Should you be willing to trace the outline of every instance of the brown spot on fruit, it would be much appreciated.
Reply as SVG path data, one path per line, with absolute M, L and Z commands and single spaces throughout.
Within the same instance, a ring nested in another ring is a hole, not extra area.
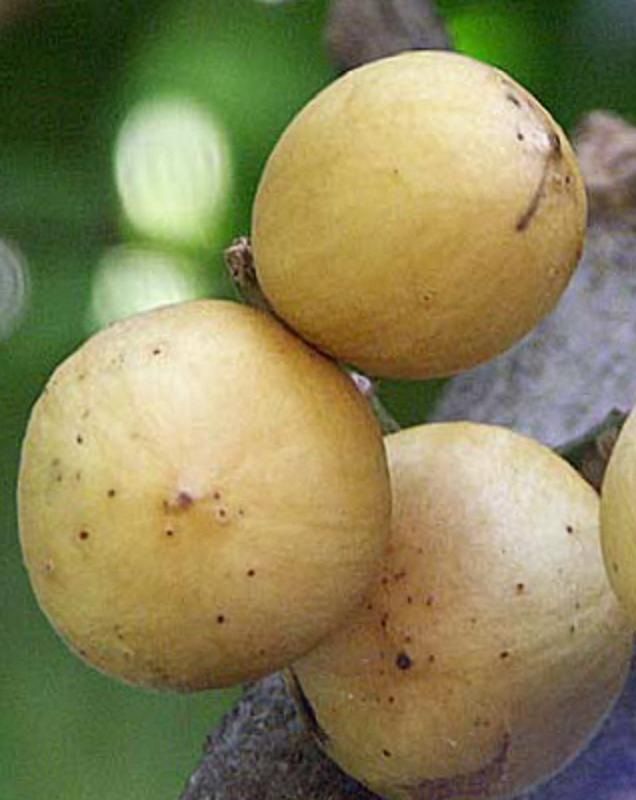
M 218 624 L 222 624 L 224 623 L 226 619 L 224 615 L 223 614 L 219 614 L 218 616 L 217 614 L 216 620 Z
M 396 656 L 395 663 L 397 668 L 404 671 L 409 669 L 413 666 L 413 662 L 410 656 L 406 652 L 402 651 Z
M 510 655 L 509 651 L 507 650 L 503 650 L 505 651 L 501 651 L 499 655 L 500 659 L 504 660 L 508 658 Z
M 525 589 L 525 584 L 522 582 L 518 582 L 516 585 L 516 592 L 519 594 L 523 593 Z
M 412 785 L 403 786 L 414 800 L 449 800 L 456 797 L 469 798 L 490 797 L 505 773 L 511 741 L 511 736 L 507 732 L 503 737 L 499 748 L 493 758 L 482 767 L 474 771 L 442 778 L 435 778 L 422 781 Z
M 85 530 L 81 530 L 78 535 L 78 538 L 83 541 L 87 540 L 88 539 L 90 535 L 89 531 Z

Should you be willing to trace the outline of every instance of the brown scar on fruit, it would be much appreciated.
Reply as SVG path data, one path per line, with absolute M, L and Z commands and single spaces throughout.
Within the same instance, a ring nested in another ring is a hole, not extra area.
M 511 740 L 510 734 L 506 732 L 503 736 L 499 749 L 492 760 L 478 770 L 445 778 L 437 778 L 425 780 L 417 784 L 403 787 L 408 793 L 410 800 L 453 800 L 453 798 L 479 798 L 491 796 L 494 788 L 502 779 L 506 770 Z
M 300 714 L 301 718 L 310 734 L 323 746 L 327 745 L 329 741 L 329 737 L 320 725 L 315 712 L 311 704 L 306 696 L 296 675 L 292 668 L 288 668 L 284 673 L 287 686 L 295 702 Z
M 191 493 L 185 490 L 180 490 L 174 497 L 169 500 L 164 500 L 163 505 L 165 513 L 184 511 L 188 509 L 193 504 L 195 499 Z
M 560 138 L 557 133 L 551 132 L 548 135 L 550 147 L 545 157 L 542 171 L 536 188 L 525 210 L 519 217 L 514 228 L 519 232 L 526 230 L 536 214 L 544 194 L 545 186 L 554 161 L 558 160 L 562 154 L 562 147 Z

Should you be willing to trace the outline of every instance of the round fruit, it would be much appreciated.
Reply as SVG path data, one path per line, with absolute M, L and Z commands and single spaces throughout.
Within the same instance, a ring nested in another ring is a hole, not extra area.
M 532 96 L 503 72 L 459 54 L 420 50 L 384 59 L 351 71 L 318 94 L 292 122 L 272 152 L 261 179 L 253 209 L 252 240 L 259 281 L 274 310 L 305 338 L 335 357 L 375 376 L 422 378 L 447 375 L 471 367 L 505 350 L 534 326 L 556 304 L 581 254 L 586 220 L 585 190 L 573 152 L 562 130 Z
M 632 621 L 636 622 L 636 411 L 633 410 L 622 428 L 611 455 L 602 485 L 601 502 L 601 538 L 606 567 L 611 584 Z
M 626 677 L 631 653 L 631 630 L 608 584 L 599 547 L 597 494 L 565 461 L 534 441 L 499 427 L 460 423 L 420 426 L 386 438 L 394 495 L 393 528 L 384 573 L 355 618 L 294 665 L 293 671 L 324 748 L 344 769 L 380 795 L 397 800 L 420 798 L 510 797 L 555 772 L 588 741 L 611 706 Z
M 275 670 L 314 646 L 358 602 L 378 570 L 388 536 L 390 496 L 384 448 L 374 417 L 348 377 L 266 315 L 233 303 L 210 300 L 174 305 L 120 322 L 93 337 L 57 369 L 33 411 L 24 442 L 19 481 L 19 518 L 24 557 L 38 601 L 58 632 L 88 663 L 134 684 L 185 691 L 234 684 Z

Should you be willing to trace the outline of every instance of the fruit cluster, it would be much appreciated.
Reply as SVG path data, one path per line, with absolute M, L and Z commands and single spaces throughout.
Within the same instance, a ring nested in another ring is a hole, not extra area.
M 273 313 L 213 299 L 178 304 L 124 320 L 95 335 L 56 370 L 32 412 L 23 447 L 19 485 L 20 532 L 25 562 L 40 605 L 65 641 L 90 664 L 134 685 L 188 691 L 236 684 L 284 668 L 322 748 L 353 776 L 386 798 L 510 797 L 554 773 L 588 741 L 612 705 L 628 673 L 633 627 L 611 588 L 602 555 L 598 494 L 561 457 L 534 441 L 501 427 L 464 423 L 428 424 L 383 437 L 378 422 L 344 365 L 376 377 L 429 378 L 467 369 L 509 348 L 555 305 L 581 255 L 586 221 L 585 189 L 568 138 L 534 97 L 497 69 L 454 53 L 409 52 L 353 70 L 315 97 L 287 128 L 266 165 L 254 203 L 252 237 L 257 278 Z M 636 619 L 635 538 L 636 422 L 630 423 L 611 463 L 602 517 L 608 574 Z

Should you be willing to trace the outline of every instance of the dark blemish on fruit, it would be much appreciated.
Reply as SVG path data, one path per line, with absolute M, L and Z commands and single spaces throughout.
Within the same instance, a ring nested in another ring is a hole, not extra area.
M 186 509 L 190 507 L 194 501 L 192 495 L 186 491 L 182 490 L 177 494 L 176 500 L 176 504 L 178 508 L 182 509 Z
M 525 589 L 525 584 L 521 582 L 520 582 L 516 584 L 516 592 L 519 594 L 523 593 Z
M 547 179 L 551 166 L 553 160 L 561 158 L 562 152 L 562 147 L 560 137 L 555 133 L 551 131 L 548 135 L 550 145 L 550 149 L 545 157 L 542 171 L 536 188 L 530 199 L 526 208 L 517 220 L 515 227 L 517 232 L 522 232 L 528 228 L 536 213 L 543 197 Z
M 408 644 L 412 642 L 412 638 L 410 634 L 409 636 L 408 634 L 404 636 L 404 642 Z
M 574 531 L 574 529 L 572 525 L 567 525 L 566 527 L 566 531 L 568 534 L 572 534 Z
M 578 602 L 575 602 L 575 608 L 576 610 L 580 610 L 581 606 L 580 602 L 576 601 Z
M 152 354 L 156 356 L 162 353 L 162 351 L 160 347 L 156 347 L 152 350 Z
M 566 185 L 568 185 L 569 186 L 571 184 L 572 178 L 570 174 L 566 175 L 564 180 Z
M 428 596 L 426 600 L 426 604 L 429 608 L 430 607 L 434 604 L 435 600 L 434 594 L 433 596 L 432 594 Z
M 88 539 L 90 535 L 89 531 L 85 530 L 81 530 L 78 535 L 79 539 L 84 541 Z
M 616 573 L 620 572 L 619 571 L 619 567 L 617 563 L 616 562 L 612 562 L 611 566 L 613 571 Z
M 510 654 L 508 650 L 503 650 L 505 651 L 501 651 L 499 655 L 500 659 L 504 660 L 508 658 Z
M 477 618 L 475 617 L 471 617 L 469 620 L 470 624 L 475 625 L 477 622 Z
M 107 491 L 107 495 L 110 499 L 111 498 L 115 497 L 116 493 L 116 490 L 111 488 Z
M 219 624 L 223 624 L 225 621 L 225 616 L 221 614 L 218 614 L 216 618 L 216 622 Z
M 54 563 L 51 559 L 47 559 L 44 563 L 43 566 L 44 572 L 47 574 L 52 574 L 54 570 Z
M 246 574 L 247 574 L 248 577 L 253 577 L 255 574 L 255 570 L 253 569 L 249 569 Z
M 423 800 L 448 800 L 452 798 L 470 798 L 490 797 L 501 792 L 501 787 L 497 787 L 506 772 L 511 736 L 507 733 L 503 735 L 501 746 L 494 757 L 482 767 L 471 772 L 462 773 L 448 777 L 430 779 L 404 786 L 404 791 L 409 792 L 408 797 L 419 798 Z
M 559 136 L 556 132 L 552 132 L 549 134 L 549 138 L 553 156 L 560 157 L 562 153 L 562 145 L 561 140 Z
M 300 683 L 293 669 L 290 666 L 288 673 L 291 683 L 291 693 L 299 708 L 302 716 L 310 732 L 321 745 L 325 745 L 329 742 L 329 737 L 319 723 L 317 716 L 312 706 L 304 692 Z
M 516 137 L 518 141 L 524 141 L 525 139 L 525 137 L 523 133 L 519 132 L 517 132 Z
M 521 107 L 521 103 L 517 96 L 515 95 L 511 92 L 507 92 L 506 95 L 506 99 L 518 108 Z
M 245 513 L 245 512 L 243 508 L 239 508 L 237 512 L 239 516 L 243 517 Z
M 387 749 L 383 749 L 382 752 L 383 756 L 387 757 L 387 758 L 392 756 L 391 752 L 388 750 Z
M 395 573 L 393 577 L 396 582 L 402 579 L 406 576 L 406 570 L 400 570 L 399 572 Z
M 569 629 L 571 634 L 574 634 L 576 630 L 576 626 L 573 624 L 571 624 Z
M 384 576 L 381 580 L 381 584 L 384 586 L 388 585 L 389 581 L 388 577 Z
M 166 529 L 165 531 L 165 535 L 169 537 L 172 537 L 174 534 L 174 530 L 172 529 Z
M 81 479 L 81 470 L 77 470 L 79 471 L 76 471 L 75 476 L 76 481 L 80 481 Z
M 221 493 L 217 490 L 215 490 L 212 495 L 213 499 L 218 501 L 219 500 L 221 499 Z
M 393 696 L 389 696 L 388 699 L 389 704 L 391 704 L 395 703 L 395 697 Z
M 428 662 L 432 664 L 433 663 L 435 662 L 436 658 L 434 654 L 430 654 L 428 657 Z
M 77 434 L 75 440 L 77 444 L 82 444 L 84 440 L 82 435 L 81 434 Z
M 407 596 L 407 602 L 410 606 L 413 602 L 413 599 L 411 595 Z
M 369 611 L 373 610 L 374 606 L 373 607 L 373 603 L 369 602 L 366 607 Z
M 386 611 L 382 616 L 380 622 L 381 627 L 386 630 L 389 615 Z
M 402 651 L 396 656 L 395 663 L 397 668 L 404 671 L 410 669 L 414 663 L 411 658 L 406 652 Z
M 227 510 L 224 508 L 219 508 L 216 513 L 218 518 L 221 519 L 225 519 L 227 516 Z

